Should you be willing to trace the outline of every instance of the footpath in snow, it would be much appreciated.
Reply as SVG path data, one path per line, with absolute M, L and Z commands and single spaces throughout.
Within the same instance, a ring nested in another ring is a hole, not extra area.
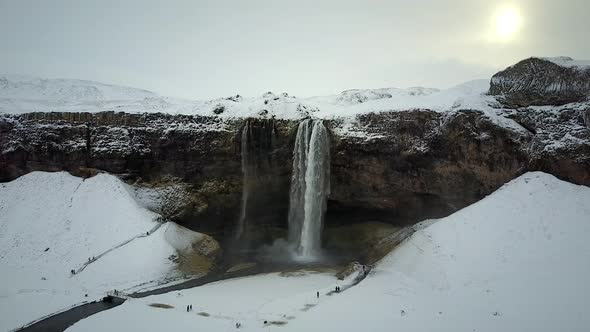
M 172 223 L 162 224 L 155 222 L 157 215 L 138 205 L 123 183 L 114 176 L 103 174 L 84 180 L 64 172 L 55 173 L 33 172 L 10 182 L 0 184 L 0 272 L 0 331 L 13 329 L 24 325 L 36 319 L 86 301 L 92 301 L 102 298 L 108 290 L 152 286 L 182 277 L 169 257 L 176 254 L 176 250 L 169 240 L 180 228 Z M 88 264 L 88 257 L 96 258 Z M 72 269 L 77 270 L 77 274 L 71 275 Z

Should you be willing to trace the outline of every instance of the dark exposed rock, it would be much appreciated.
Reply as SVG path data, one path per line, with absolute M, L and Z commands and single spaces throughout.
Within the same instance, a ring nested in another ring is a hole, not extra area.
M 517 134 L 510 130 L 496 125 L 479 111 L 462 111 L 444 114 L 426 110 L 415 111 L 372 114 L 359 117 L 359 126 L 365 128 L 370 139 L 349 137 L 337 139 L 332 156 L 332 186 L 339 188 L 333 191 L 328 218 L 335 218 L 358 211 L 378 208 L 387 213 L 375 216 L 376 220 L 402 221 L 413 222 L 422 218 L 445 215 L 477 200 L 494 190 L 499 186 L 525 171 L 527 163 L 526 151 L 520 148 L 530 137 Z
M 528 170 L 541 170 L 556 175 L 562 179 L 579 184 L 590 185 L 590 128 L 585 120 L 590 108 L 580 108 L 574 104 L 555 108 L 551 111 L 546 111 L 525 108 L 511 111 L 507 115 L 519 123 L 534 128 L 535 133 L 528 146 Z
M 463 110 L 441 113 L 428 110 L 418 110 L 361 115 L 357 118 L 353 127 L 361 134 L 345 133 L 343 120 L 326 121 L 331 130 L 331 191 L 328 204 L 327 225 L 333 225 L 372 220 L 400 224 L 415 222 L 425 218 L 443 216 L 478 200 L 527 170 L 541 170 L 578 184 L 590 185 L 590 136 L 588 122 L 589 108 L 575 104 L 551 110 L 525 109 L 503 111 L 502 115 L 512 126 L 500 125 L 481 111 Z M 238 222 L 243 181 L 241 166 L 241 132 L 244 125 L 250 125 L 252 146 L 260 163 L 257 167 L 261 175 L 254 180 L 255 199 L 249 209 L 251 219 L 270 232 L 286 225 L 293 145 L 298 121 L 269 119 L 227 120 L 211 117 L 158 114 L 111 113 L 38 113 L 0 116 L 0 181 L 8 181 L 34 170 L 55 171 L 64 170 L 89 176 L 98 170 L 110 172 L 138 185 L 157 190 L 167 188 L 176 195 L 164 195 L 165 208 L 161 210 L 166 216 L 191 228 L 213 234 L 225 234 Z
M 213 109 L 213 113 L 217 115 L 222 114 L 225 110 L 225 106 L 220 104 L 218 105 Z
M 506 106 L 512 108 L 546 105 L 562 105 L 570 103 L 587 101 L 590 96 L 590 67 L 581 67 L 562 65 L 546 59 L 538 58 L 528 58 L 494 75 L 491 80 L 489 93 L 495 96 Z M 560 58 L 559 60 L 565 63 L 571 62 L 572 58 Z

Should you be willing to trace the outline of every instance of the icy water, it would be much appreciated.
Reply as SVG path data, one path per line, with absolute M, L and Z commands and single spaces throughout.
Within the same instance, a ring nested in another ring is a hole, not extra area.
M 124 301 L 122 300 L 117 299 L 112 302 L 104 302 L 100 301 L 84 304 L 44 319 L 18 331 L 35 332 L 60 332 L 65 330 L 72 325 L 82 319 L 105 310 L 111 309 L 124 303 Z

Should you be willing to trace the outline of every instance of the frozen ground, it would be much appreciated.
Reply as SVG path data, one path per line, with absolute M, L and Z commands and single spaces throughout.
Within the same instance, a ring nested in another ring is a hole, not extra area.
M 56 173 L 34 172 L 0 186 L 0 331 L 15 328 L 41 317 L 85 301 L 92 301 L 104 296 L 105 291 L 113 289 L 145 288 L 180 277 L 168 257 L 197 236 L 169 222 L 156 229 L 159 224 L 154 221 L 157 215 L 139 206 L 127 190 L 126 186 L 115 177 L 103 174 L 84 180 L 64 172 Z M 97 259 L 84 268 L 90 256 Z M 71 276 L 71 269 L 80 272 Z
M 336 284 L 346 286 L 351 280 L 341 282 L 328 275 L 305 273 L 299 276 L 263 275 L 224 281 L 192 289 L 130 301 L 118 307 L 87 318 L 72 326 L 68 331 L 103 331 L 107 325 L 110 331 L 186 331 L 190 330 L 217 331 L 233 330 L 237 321 L 244 331 L 272 330 L 289 331 L 557 331 L 587 331 L 590 324 L 590 263 L 590 248 L 588 241 L 590 234 L 590 188 L 574 185 L 539 172 L 526 174 L 510 182 L 488 197 L 446 218 L 441 219 L 418 231 L 381 261 L 363 282 L 338 294 L 326 295 Z M 166 309 L 149 306 L 154 303 L 174 306 Z M 187 304 L 193 304 L 193 312 L 186 313 Z M 315 296 L 316 291 L 322 292 L 318 300 Z

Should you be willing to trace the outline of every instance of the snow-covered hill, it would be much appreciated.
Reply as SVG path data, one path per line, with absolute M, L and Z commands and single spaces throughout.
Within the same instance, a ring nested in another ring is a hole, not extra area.
M 95 101 L 139 100 L 146 98 L 156 97 L 155 93 L 149 91 L 121 86 L 111 85 L 90 81 L 71 79 L 44 79 L 32 77 L 13 75 L 0 75 L 0 98 L 5 98 L 25 100 L 50 101 Z
M 539 172 L 526 174 L 510 182 L 488 197 L 446 218 L 426 224 L 379 263 L 366 279 L 356 286 L 345 290 L 347 282 L 326 278 L 325 274 L 283 275 L 271 274 L 221 282 L 185 291 L 129 301 L 121 306 L 87 318 L 74 325 L 67 331 L 102 331 L 106 323 L 114 331 L 140 330 L 145 331 L 183 331 L 193 326 L 209 331 L 233 330 L 238 321 L 243 331 L 261 331 L 275 328 L 282 331 L 579 331 L 586 331 L 590 325 L 590 285 L 590 246 L 587 241 L 590 236 L 590 188 L 574 185 Z M 345 285 L 343 293 L 327 295 L 337 285 Z M 174 308 L 164 309 L 152 307 L 151 303 L 169 304 Z M 195 311 L 186 313 L 185 305 L 193 303 Z
M 84 180 L 64 172 L 56 173 L 34 172 L 0 186 L 0 331 L 8 330 L 83 301 L 91 301 L 101 298 L 106 291 L 116 288 L 121 290 L 141 285 L 146 288 L 179 276 L 168 256 L 176 254 L 175 247 L 183 246 L 177 234 L 182 231 L 174 224 L 160 224 L 154 221 L 157 216 L 138 205 L 123 183 L 114 176 L 103 174 Z M 92 256 L 97 259 L 84 266 Z M 75 275 L 70 274 L 72 269 L 76 271 Z

